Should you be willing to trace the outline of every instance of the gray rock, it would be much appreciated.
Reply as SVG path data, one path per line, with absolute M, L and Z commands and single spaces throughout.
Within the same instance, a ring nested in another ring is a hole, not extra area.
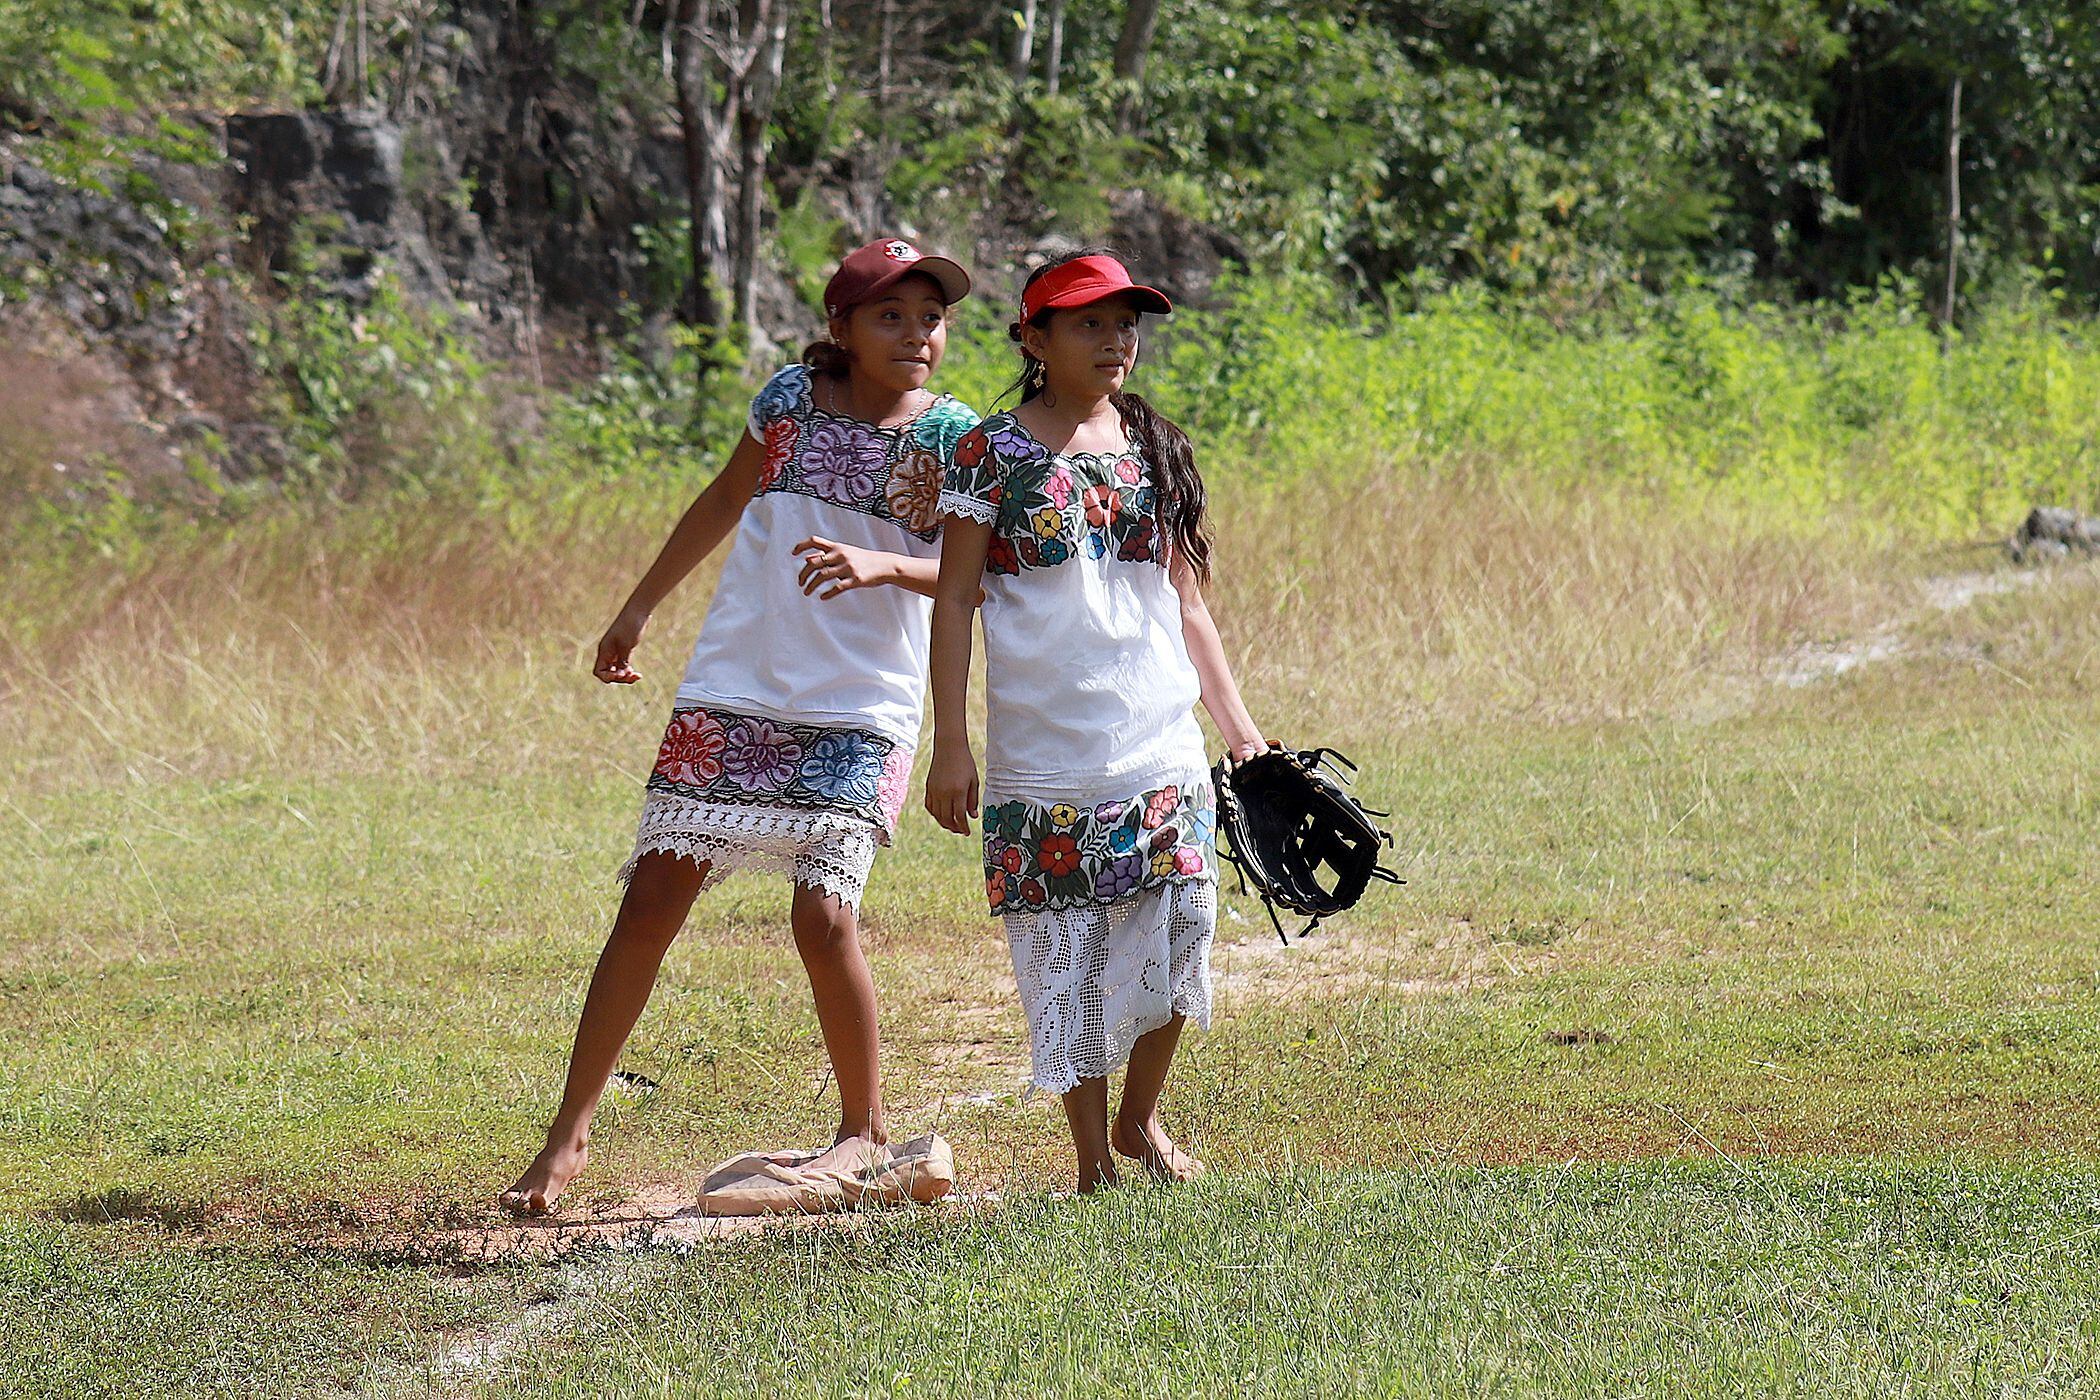
M 313 272 L 333 294 L 355 301 L 366 299 L 383 262 L 419 297 L 447 296 L 449 282 L 404 191 L 402 130 L 375 112 L 346 109 L 290 113 L 240 114 L 226 118 L 227 153 L 232 166 L 232 204 L 249 221 L 245 257 L 256 272 L 282 275 L 294 270 L 304 241 Z
M 2031 511 L 2007 543 L 2014 560 L 2025 563 L 2062 559 L 2074 554 L 2100 554 L 2100 517 L 2083 516 L 2072 510 L 2059 507 L 2037 507 Z
M 35 141 L 0 139 L 0 271 L 35 287 L 41 300 L 72 323 L 113 341 L 131 358 L 147 360 L 175 355 L 193 330 L 194 318 L 186 303 L 187 269 L 168 237 L 164 221 L 136 200 L 59 180 L 37 164 Z M 161 170 L 143 168 L 138 173 L 153 181 Z

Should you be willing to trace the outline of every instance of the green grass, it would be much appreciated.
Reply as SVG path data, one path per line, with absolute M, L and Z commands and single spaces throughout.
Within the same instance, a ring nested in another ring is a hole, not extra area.
M 986 1221 L 885 1225 L 855 1236 L 791 1236 L 731 1260 L 720 1253 L 666 1268 L 613 1303 L 582 1308 L 573 1353 L 535 1353 L 493 1394 L 649 1393 L 686 1378 L 757 1393 L 851 1389 L 959 1394 L 1523 1393 L 1648 1394 L 1965 1392 L 1970 1386 L 2076 1384 L 2100 1362 L 2100 1330 L 2074 1296 L 2096 1280 L 2093 1177 L 1944 1171 L 1639 1168 L 1260 1176 L 1217 1181 L 1179 1198 L 1148 1190 L 1094 1205 L 1030 1201 Z
M 460 552 L 387 562 L 317 603 L 326 560 L 233 585 L 164 581 L 14 679 L 0 751 L 0 1390 L 9 1393 L 1157 1393 L 1860 1394 L 2081 1393 L 2096 1370 L 2089 1298 L 2100 1226 L 2100 889 L 2095 577 L 2089 569 L 1904 624 L 1905 656 L 1794 691 L 1759 668 L 1793 640 L 1857 637 L 1911 592 L 1883 558 L 1839 567 L 1797 545 L 1557 529 L 1566 518 L 1447 484 L 1418 497 L 1474 534 L 1423 529 L 1398 560 L 1393 617 L 1258 608 L 1304 540 L 1278 532 L 1224 588 L 1257 715 L 1317 730 L 1365 760 L 1369 796 L 1395 809 L 1408 885 L 1282 951 L 1258 907 L 1229 893 L 1218 946 L 1218 1024 L 1188 1042 L 1169 1089 L 1169 1121 L 1218 1171 L 1201 1189 L 1062 1201 L 1067 1149 L 1055 1104 L 1019 1095 L 1024 1047 L 1001 938 L 976 905 L 973 846 L 910 814 L 866 905 L 897 1128 L 941 1127 L 979 1204 L 709 1243 L 688 1256 L 584 1250 L 551 1264 L 464 1262 L 550 1110 L 685 619 L 666 619 L 640 696 L 588 688 L 569 671 L 597 586 Z M 572 1213 L 679 1189 L 732 1150 L 819 1138 L 835 1112 L 776 884 L 745 878 L 702 902 L 625 1061 L 662 1087 L 612 1096 Z M 1361 513 L 1365 535 L 1391 540 L 1391 513 Z
M 141 1249 L 125 1237 L 30 1224 L 0 1233 L 0 1305 L 26 1345 L 10 1349 L 28 1394 L 308 1394 L 322 1388 L 499 1395 L 848 1394 L 1936 1395 L 2086 1393 L 2100 1365 L 2100 1328 L 2086 1302 L 2100 1281 L 2100 1175 L 2052 1168 L 1732 1162 L 1324 1172 L 1291 1167 L 1281 1152 L 1266 1168 L 1174 1192 L 1135 1188 L 1095 1202 L 1026 1197 L 989 1210 L 924 1212 L 704 1246 L 685 1257 L 590 1252 L 553 1267 L 439 1271 L 321 1250 L 285 1251 L 251 1236 L 203 1248 Z M 106 1347 L 102 1338 L 173 1332 L 165 1345 Z
M 1226 1012 L 1216 1033 L 1190 1045 L 1181 1111 L 1226 1163 L 1249 1164 L 1279 1131 L 1308 1159 L 1339 1165 L 1406 1152 L 1467 1161 L 1685 1151 L 1921 1152 L 1956 1144 L 1995 1154 L 2100 1150 L 2100 966 L 2085 931 L 2100 926 L 2087 837 L 2100 796 L 2074 776 L 2100 762 L 2100 743 L 2065 710 L 1873 723 L 1803 707 L 1720 727 L 1652 726 L 1409 736 L 1376 759 L 1372 795 L 1401 805 L 1411 886 L 1276 959 L 1260 908 L 1234 898 L 1218 954 Z M 27 876 L 7 918 L 0 1204 L 44 1210 L 118 1191 L 182 1216 L 349 1210 L 377 1189 L 388 1212 L 466 1204 L 525 1147 L 557 1078 L 581 978 L 602 932 L 634 797 L 623 780 L 164 783 L 150 794 L 70 792 L 23 804 L 7 862 Z M 813 1028 L 770 884 L 753 878 L 701 906 L 630 1057 L 665 1093 L 616 1111 L 599 1176 L 676 1172 L 743 1133 L 795 1141 L 823 1123 Z M 1018 1016 L 1000 1002 L 1004 945 L 971 898 L 972 847 L 914 821 L 878 872 L 867 909 L 903 1109 L 926 1122 L 942 1095 L 1014 1088 Z M 1001 1109 L 982 1125 L 962 1110 L 951 1132 L 979 1132 L 977 1170 L 1050 1169 L 1058 1140 L 1048 1111 Z M 1548 1035 L 1601 1030 L 1607 1043 L 1558 1045 Z

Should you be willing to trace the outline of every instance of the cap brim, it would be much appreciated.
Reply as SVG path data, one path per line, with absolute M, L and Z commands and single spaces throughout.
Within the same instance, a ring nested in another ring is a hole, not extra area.
M 863 304 L 878 298 L 907 277 L 921 275 L 931 278 L 940 287 L 945 303 L 951 305 L 967 297 L 973 286 L 969 275 L 959 264 L 947 258 L 935 256 L 924 256 L 908 264 L 903 264 L 874 284 L 861 300 Z
M 1169 298 L 1157 289 L 1139 284 L 1106 284 L 1096 283 L 1072 288 L 1044 303 L 1040 310 L 1067 309 L 1097 303 L 1120 295 L 1127 296 L 1144 312 L 1160 315 L 1171 315 L 1174 308 Z

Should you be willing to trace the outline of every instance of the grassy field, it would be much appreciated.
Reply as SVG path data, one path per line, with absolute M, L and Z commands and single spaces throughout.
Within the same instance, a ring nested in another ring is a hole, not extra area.
M 1229 896 L 1218 949 L 1219 1023 L 1189 1044 L 1169 1090 L 1169 1123 L 1219 1170 L 1198 1188 L 1070 1202 L 1056 1104 L 1020 1095 L 1024 1047 L 1002 941 L 973 896 L 973 846 L 910 816 L 867 897 L 897 1127 L 949 1136 L 971 1201 L 950 1208 L 792 1228 L 675 1251 L 583 1247 L 491 1258 L 492 1197 L 529 1154 L 553 1097 L 664 703 L 707 590 L 696 580 L 646 641 L 635 693 L 592 684 L 581 653 L 664 522 L 644 504 L 521 532 L 423 514 L 186 543 L 148 569 L 44 577 L 38 624 L 8 632 L 0 715 L 0 1389 L 10 1394 L 1314 1393 L 1627 1395 L 2091 1393 L 2100 1361 L 2100 865 L 2091 835 L 2100 812 L 2100 574 L 2066 567 L 2027 587 L 1980 552 L 1905 549 L 1839 525 L 1785 529 L 1454 475 L 1361 499 L 1338 485 L 1224 493 L 1220 611 L 1258 717 L 1279 734 L 1336 742 L 1364 762 L 1370 797 L 1395 809 L 1408 885 L 1285 951 L 1255 904 Z M 743 879 L 697 909 L 625 1063 L 659 1087 L 617 1093 L 568 1211 L 580 1220 L 681 1191 L 737 1148 L 811 1141 L 834 1117 L 777 886 Z

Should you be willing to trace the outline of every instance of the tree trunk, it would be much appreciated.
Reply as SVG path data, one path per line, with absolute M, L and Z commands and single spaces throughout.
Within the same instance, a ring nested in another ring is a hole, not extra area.
M 356 0 L 341 0 L 331 39 L 325 53 L 321 81 L 322 92 L 329 102 L 341 104 L 344 94 L 338 86 L 348 39 L 350 21 Z
M 1143 75 L 1160 8 L 1160 0 L 1130 0 L 1114 53 L 1113 68 L 1114 77 L 1127 86 L 1118 104 L 1118 127 L 1127 134 L 1135 130 L 1140 116 Z
M 370 68 L 367 13 L 365 0 L 356 0 L 355 11 L 355 38 L 354 55 L 357 104 L 363 105 L 369 97 Z
M 895 0 L 879 0 L 877 15 L 877 43 L 875 99 L 872 121 L 875 136 L 854 159 L 854 202 L 860 226 L 856 237 L 870 238 L 886 231 L 889 212 L 884 182 L 896 158 L 891 112 L 895 39 Z
M 692 289 L 691 325 L 720 330 L 725 320 L 719 294 L 719 257 L 725 241 L 720 121 L 712 101 L 707 67 L 709 0 L 679 0 L 675 47 L 675 88 L 689 198 L 689 252 Z
M 1954 320 L 1961 236 L 1960 219 L 1961 213 L 1960 164 L 1962 79 L 1958 74 L 1952 81 L 1949 104 L 1946 165 L 1947 199 L 1945 220 L 1947 257 L 1944 292 L 1940 313 L 1941 325 L 1951 326 Z
M 1066 0 L 1050 0 L 1047 21 L 1046 46 L 1046 95 L 1055 98 L 1060 89 Z
M 738 117 L 739 153 L 738 229 L 734 261 L 735 316 L 749 336 L 756 337 L 755 284 L 768 157 L 767 131 L 782 79 L 788 19 L 788 0 L 744 0 L 745 43 L 755 46 L 741 84 L 743 91 Z
M 1018 15 L 1018 30 L 1010 62 L 1010 77 L 1016 88 L 1027 81 L 1031 64 L 1037 12 L 1037 0 L 1024 0 Z

